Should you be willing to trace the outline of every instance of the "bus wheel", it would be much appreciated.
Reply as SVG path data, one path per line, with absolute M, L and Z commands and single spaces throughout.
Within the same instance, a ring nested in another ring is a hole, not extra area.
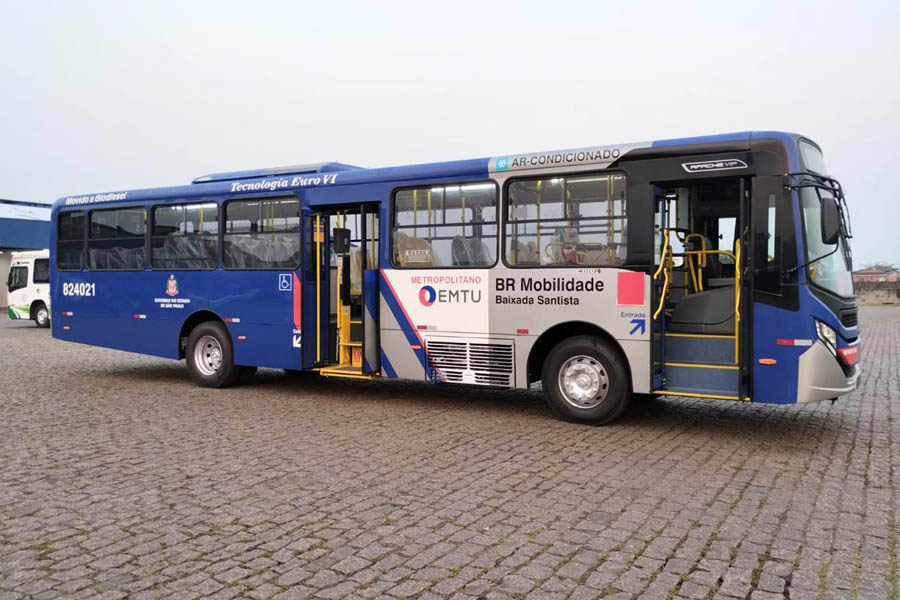
M 231 337 L 225 327 L 220 322 L 208 321 L 200 324 L 191 331 L 187 345 L 186 360 L 190 376 L 196 384 L 205 387 L 213 387 L 218 388 L 227 387 L 235 383 L 240 376 L 242 371 L 241 367 L 234 365 Z
M 577 336 L 560 342 L 550 353 L 544 363 L 542 371 L 542 386 L 550 406 L 557 415 L 576 422 L 600 424 L 608 422 L 619 416 L 627 406 L 630 395 L 630 388 L 627 368 L 620 354 L 601 340 L 592 336 Z
M 40 328 L 46 328 L 50 326 L 50 318 L 49 311 L 43 303 L 41 303 L 36 306 L 36 309 L 34 318 L 36 326 Z

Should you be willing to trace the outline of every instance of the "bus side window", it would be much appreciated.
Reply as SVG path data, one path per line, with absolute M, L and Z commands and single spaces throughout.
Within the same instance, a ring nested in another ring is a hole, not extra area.
M 216 268 L 218 261 L 218 207 L 216 203 L 202 203 L 198 204 L 166 205 L 153 207 L 153 221 L 151 235 L 151 265 L 153 269 L 199 270 Z
M 228 269 L 296 269 L 300 263 L 300 202 L 296 195 L 272 198 L 228 201 L 224 208 L 223 266 Z
M 145 238 L 146 228 L 146 209 L 142 207 L 97 210 L 91 211 L 89 216 L 90 226 L 88 241 L 88 261 L 90 270 L 142 270 L 146 268 Z
M 43 258 L 44 259 L 39 258 L 34 261 L 33 283 L 38 284 L 45 283 L 49 283 L 49 259 Z
M 752 265 L 754 272 L 754 287 L 758 291 L 781 296 L 783 283 L 782 273 L 796 264 L 796 247 L 794 243 L 792 212 L 788 198 L 784 198 L 781 179 L 774 177 L 759 177 L 755 182 L 755 190 L 752 207 L 752 242 L 753 246 Z
M 626 256 L 626 179 L 623 174 L 608 174 L 517 180 L 510 183 L 507 189 L 507 215 L 504 250 L 507 263 L 512 266 L 615 266 L 624 264 Z
M 392 221 L 392 259 L 395 266 L 400 268 L 457 267 L 491 267 L 497 262 L 497 187 L 492 183 L 486 182 L 397 190 L 394 195 Z

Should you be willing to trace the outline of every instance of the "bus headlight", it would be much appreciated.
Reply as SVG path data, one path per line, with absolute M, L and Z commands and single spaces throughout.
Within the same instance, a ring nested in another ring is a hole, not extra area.
M 837 335 L 835 330 L 821 321 L 815 320 L 817 334 L 819 339 L 824 342 L 833 355 L 837 356 Z

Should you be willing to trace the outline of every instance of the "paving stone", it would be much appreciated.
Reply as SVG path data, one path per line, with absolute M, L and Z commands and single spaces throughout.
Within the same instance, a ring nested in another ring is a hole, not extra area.
M 223 391 L 194 387 L 180 362 L 58 342 L 27 323 L 0 319 L 0 344 L 5 350 L 0 387 L 0 598 L 269 598 L 498 597 L 783 599 L 785 590 L 794 598 L 846 598 L 888 598 L 897 543 L 890 533 L 900 500 L 900 309 L 862 308 L 863 370 L 859 389 L 835 403 L 784 406 L 683 399 L 635 402 L 620 420 L 602 428 L 582 427 L 554 419 L 538 393 L 431 386 L 423 383 L 326 380 L 261 369 L 250 384 Z M 22 377 L 37 356 L 41 357 L 40 377 Z

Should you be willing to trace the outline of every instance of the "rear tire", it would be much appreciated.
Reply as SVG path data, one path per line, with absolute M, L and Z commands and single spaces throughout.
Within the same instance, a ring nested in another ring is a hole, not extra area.
M 198 385 L 204 387 L 223 388 L 234 384 L 242 374 L 242 367 L 234 365 L 234 358 L 232 341 L 229 333 L 222 323 L 214 321 L 207 321 L 196 326 L 190 333 L 186 349 L 186 360 L 189 373 L 193 381 Z
M 584 335 L 570 338 L 559 343 L 550 353 L 544 363 L 542 371 L 542 387 L 551 409 L 560 417 L 580 423 L 603 424 L 611 421 L 617 417 L 627 408 L 630 397 L 630 381 L 626 363 L 618 351 L 597 337 Z
M 42 328 L 46 328 L 50 326 L 50 316 L 49 312 L 47 308 L 42 302 L 36 305 L 34 313 L 34 320 L 37 327 Z

